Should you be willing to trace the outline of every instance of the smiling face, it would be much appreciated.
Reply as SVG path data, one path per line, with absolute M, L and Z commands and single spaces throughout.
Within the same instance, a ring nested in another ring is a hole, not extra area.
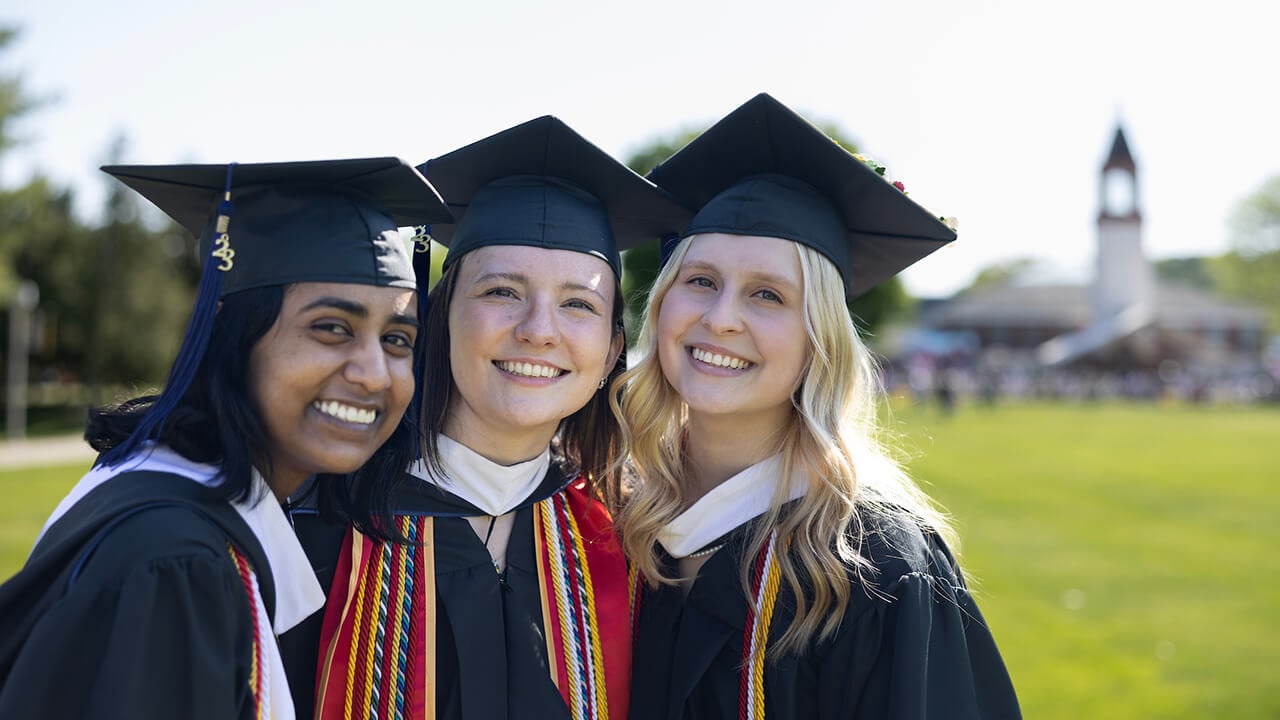
M 587 404 L 622 351 L 622 335 L 614 332 L 612 318 L 616 281 L 608 263 L 597 257 L 579 252 L 522 246 L 487 246 L 471 251 L 460 260 L 457 281 L 449 307 L 450 359 L 455 390 L 445 425 L 445 434 L 496 462 L 509 463 L 527 459 L 545 450 L 560 422 Z
M 791 398 L 806 367 L 809 345 L 805 328 L 803 275 L 795 243 L 783 239 L 715 233 L 694 237 L 670 288 L 661 302 L 657 323 L 657 350 L 665 378 L 688 406 L 691 420 L 707 417 L 731 418 L 745 429 L 749 427 L 768 432 L 782 428 L 792 411 Z
M 267 479 L 277 496 L 287 495 L 313 473 L 350 473 L 363 465 L 392 434 L 409 404 L 414 389 L 413 346 L 417 339 L 416 298 L 414 290 L 344 283 L 298 283 L 287 287 L 278 319 L 250 352 L 247 387 L 267 433 L 272 475 Z

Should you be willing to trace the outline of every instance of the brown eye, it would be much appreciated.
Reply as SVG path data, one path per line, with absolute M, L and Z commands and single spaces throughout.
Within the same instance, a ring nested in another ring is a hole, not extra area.
M 312 329 L 324 333 L 341 336 L 350 336 L 352 332 L 343 324 L 335 322 L 320 322 L 312 325 Z
M 412 349 L 414 345 L 414 339 L 403 333 L 392 333 L 383 336 L 383 341 L 388 344 L 394 346 Z

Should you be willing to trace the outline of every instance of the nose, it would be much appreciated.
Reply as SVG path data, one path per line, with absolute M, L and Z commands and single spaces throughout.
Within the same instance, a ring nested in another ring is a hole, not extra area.
M 359 386 L 369 393 L 378 393 L 389 389 L 393 380 L 390 364 L 390 359 L 382 346 L 381 338 L 374 336 L 352 344 L 352 351 L 344 366 L 344 377 L 347 381 Z
M 712 332 L 718 334 L 731 334 L 741 332 L 743 328 L 742 318 L 735 294 L 727 292 L 719 292 L 706 308 L 701 319 L 702 325 Z
M 560 339 L 560 330 L 555 311 L 554 303 L 549 300 L 534 299 L 526 307 L 526 311 L 519 321 L 515 329 L 517 340 L 535 345 L 544 346 L 554 345 Z

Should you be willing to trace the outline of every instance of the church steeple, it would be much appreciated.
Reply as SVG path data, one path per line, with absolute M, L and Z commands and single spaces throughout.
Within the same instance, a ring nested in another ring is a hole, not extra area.
M 1141 220 L 1137 202 L 1137 176 L 1136 165 L 1121 127 L 1117 125 L 1113 142 L 1108 157 L 1102 167 L 1100 206 L 1099 220 L 1122 220 L 1136 222 Z
M 1136 166 L 1128 146 L 1125 136 L 1121 127 L 1117 126 L 1112 146 L 1107 160 L 1103 167 L 1103 171 L 1113 168 L 1127 169 L 1132 172 L 1136 171 Z
M 1110 151 L 1101 169 L 1100 210 L 1097 225 L 1096 265 L 1092 293 L 1093 324 L 1100 324 L 1121 316 L 1146 315 L 1154 306 L 1155 285 L 1154 274 L 1142 248 L 1142 219 L 1138 210 L 1137 167 L 1122 129 L 1117 125 Z

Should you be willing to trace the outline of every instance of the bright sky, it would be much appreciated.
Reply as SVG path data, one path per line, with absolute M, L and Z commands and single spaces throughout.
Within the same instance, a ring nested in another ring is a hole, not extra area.
M 170 0 L 4 0 L 0 25 L 18 26 L 23 35 L 0 56 L 0 74 L 20 75 L 28 92 L 52 101 L 12 129 L 29 141 L 0 159 L 0 182 L 11 188 L 39 171 L 76 190 L 78 213 L 96 219 L 108 178 L 97 171 L 115 137 L 127 138 L 124 163 L 243 162 L 397 155 L 415 164 L 535 116 L 553 113 L 621 159 L 653 137 L 709 123 L 764 90 L 816 122 L 836 124 L 936 213 L 959 217 L 960 241 L 907 270 L 908 290 L 931 297 L 961 289 L 983 266 L 1032 255 L 1081 273 L 1092 263 L 1099 171 L 1119 120 L 1139 164 L 1139 194 L 1148 254 L 1157 257 L 1220 253 L 1229 245 L 1228 218 L 1234 206 L 1280 170 L 1280 99 L 1275 92 L 1275 35 L 1280 5 L 1249 0 L 1182 1 L 1086 0 L 1052 4 L 1011 0 L 916 0 L 904 2 L 784 0 L 597 2 L 488 0 L 312 0 L 305 2 Z

